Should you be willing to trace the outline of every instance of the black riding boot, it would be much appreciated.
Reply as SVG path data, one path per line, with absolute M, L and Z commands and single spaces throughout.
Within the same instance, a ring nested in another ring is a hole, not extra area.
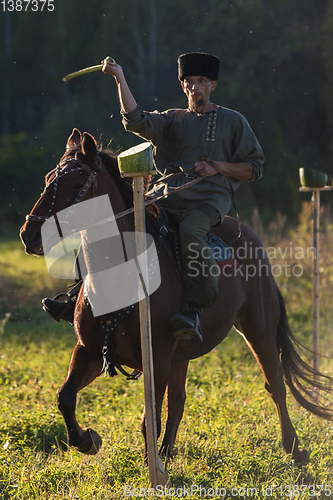
M 190 340 L 196 343 L 200 343 L 203 341 L 201 333 L 202 333 L 201 326 L 201 320 L 203 309 L 193 304 L 185 303 L 180 313 L 176 313 L 171 316 L 169 320 L 170 325 L 174 333 L 173 332 L 174 337 L 185 340 Z
M 69 322 L 72 325 L 74 321 L 74 313 L 76 304 L 76 300 L 81 287 L 83 282 L 79 281 L 67 294 L 63 293 L 59 294 L 53 299 L 47 297 L 42 300 L 43 310 L 49 314 L 52 318 L 58 322 L 62 319 Z

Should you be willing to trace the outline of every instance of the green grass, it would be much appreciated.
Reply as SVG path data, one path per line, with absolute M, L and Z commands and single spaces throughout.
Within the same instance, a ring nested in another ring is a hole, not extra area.
M 112 379 L 101 377 L 80 393 L 78 404 L 78 420 L 82 426 L 91 426 L 102 436 L 104 446 L 96 456 L 85 456 L 67 446 L 65 425 L 56 405 L 56 391 L 65 378 L 75 341 L 72 327 L 64 322 L 57 324 L 41 311 L 40 300 L 44 295 L 64 288 L 64 284 L 49 277 L 42 259 L 26 256 L 19 242 L 0 244 L 0 385 L 0 499 L 99 499 L 103 500 L 129 498 L 128 494 L 136 492 L 132 498 L 142 498 L 149 484 L 148 471 L 143 464 L 143 442 L 139 428 L 143 404 L 143 381 L 126 381 L 121 375 Z M 263 377 L 257 364 L 241 337 L 233 330 L 227 339 L 210 354 L 192 362 L 188 374 L 186 407 L 178 434 L 174 460 L 165 464 L 174 489 L 187 488 L 189 498 L 217 498 L 274 498 L 333 498 L 333 425 L 310 415 L 287 396 L 292 421 L 301 442 L 311 453 L 310 465 L 297 468 L 282 449 L 279 423 L 274 405 L 263 387 Z M 304 260 L 304 275 L 301 279 L 278 280 L 285 296 L 292 326 L 303 342 L 310 343 L 311 329 L 311 295 L 309 263 Z M 332 354 L 332 325 L 331 254 L 323 248 L 324 261 L 321 336 L 324 353 Z M 308 485 L 332 485 L 332 493 L 323 489 L 320 497 Z M 332 360 L 323 358 L 321 369 L 332 371 Z M 291 237 L 300 242 L 301 226 Z M 6 313 L 12 313 L 6 324 L 1 323 Z M 202 490 L 194 493 L 195 485 Z M 177 497 L 170 491 L 168 498 Z

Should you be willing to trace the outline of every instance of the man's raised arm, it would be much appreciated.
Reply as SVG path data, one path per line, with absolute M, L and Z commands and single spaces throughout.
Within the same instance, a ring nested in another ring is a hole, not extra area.
M 120 65 L 116 64 L 112 65 L 105 59 L 103 62 L 103 66 L 102 71 L 107 74 L 114 76 L 118 89 L 118 93 L 120 102 L 121 110 L 124 114 L 129 113 L 134 110 L 138 106 L 129 88 L 122 69 Z

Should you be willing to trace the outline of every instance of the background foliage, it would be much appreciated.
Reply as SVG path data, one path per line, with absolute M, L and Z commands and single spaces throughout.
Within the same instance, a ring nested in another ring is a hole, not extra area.
M 145 2 L 110 0 L 56 0 L 54 12 L 2 12 L 0 18 L 0 62 L 1 66 L 0 107 L 2 117 L 0 153 L 0 217 L 16 224 L 22 223 L 22 210 L 28 211 L 35 199 L 34 189 L 26 188 L 27 172 L 36 172 L 34 183 L 39 189 L 42 182 L 41 171 L 45 173 L 51 169 L 62 154 L 66 139 L 74 126 L 87 131 L 106 142 L 112 139 L 114 147 L 130 148 L 137 139 L 123 130 L 119 114 L 119 106 L 113 79 L 99 73 L 82 77 L 65 84 L 61 79 L 65 74 L 99 62 L 107 55 L 113 56 L 123 67 L 134 95 L 143 108 L 150 110 L 185 106 L 186 102 L 178 81 L 176 59 L 181 52 L 196 50 L 211 51 L 221 58 L 220 83 L 213 96 L 216 103 L 238 110 L 246 116 L 263 146 L 266 157 L 265 175 L 261 182 L 243 185 L 237 196 L 243 218 L 249 217 L 254 207 L 258 207 L 266 223 L 278 211 L 288 215 L 288 222 L 293 223 L 299 212 L 302 196 L 298 193 L 298 167 L 305 166 L 331 173 L 333 116 L 332 82 L 333 0 L 182 0 L 149 0 Z M 16 195 L 22 190 L 18 204 L 8 201 L 14 188 Z M 13 161 L 9 170 L 8 153 Z M 14 146 L 15 160 L 11 153 Z

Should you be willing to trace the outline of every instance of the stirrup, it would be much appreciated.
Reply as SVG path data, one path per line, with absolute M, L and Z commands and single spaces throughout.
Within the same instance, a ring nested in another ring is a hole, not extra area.
M 197 343 L 202 343 L 203 339 L 201 333 L 201 310 L 195 309 L 183 311 L 179 313 L 175 313 L 170 317 L 169 322 L 173 332 L 174 337 L 184 340 L 189 340 L 193 341 Z
M 65 319 L 71 323 L 73 323 L 64 317 L 69 311 L 73 305 L 71 298 L 66 293 L 61 293 L 54 297 L 54 300 L 47 297 L 42 300 L 43 308 L 44 311 L 57 322 L 60 322 L 61 319 Z M 58 315 L 52 311 L 52 304 L 55 302 L 57 306 L 64 306 Z M 66 301 L 62 301 L 58 300 L 62 297 L 66 297 Z
M 73 325 L 75 305 L 76 300 L 72 300 L 73 297 L 77 296 L 83 283 L 81 279 L 71 290 L 66 293 L 60 293 L 52 299 L 47 297 L 42 300 L 43 310 L 51 317 L 58 322 L 63 319 Z M 55 307 L 59 309 L 58 315 L 54 310 Z M 66 299 L 63 301 L 58 299 L 64 298 Z

